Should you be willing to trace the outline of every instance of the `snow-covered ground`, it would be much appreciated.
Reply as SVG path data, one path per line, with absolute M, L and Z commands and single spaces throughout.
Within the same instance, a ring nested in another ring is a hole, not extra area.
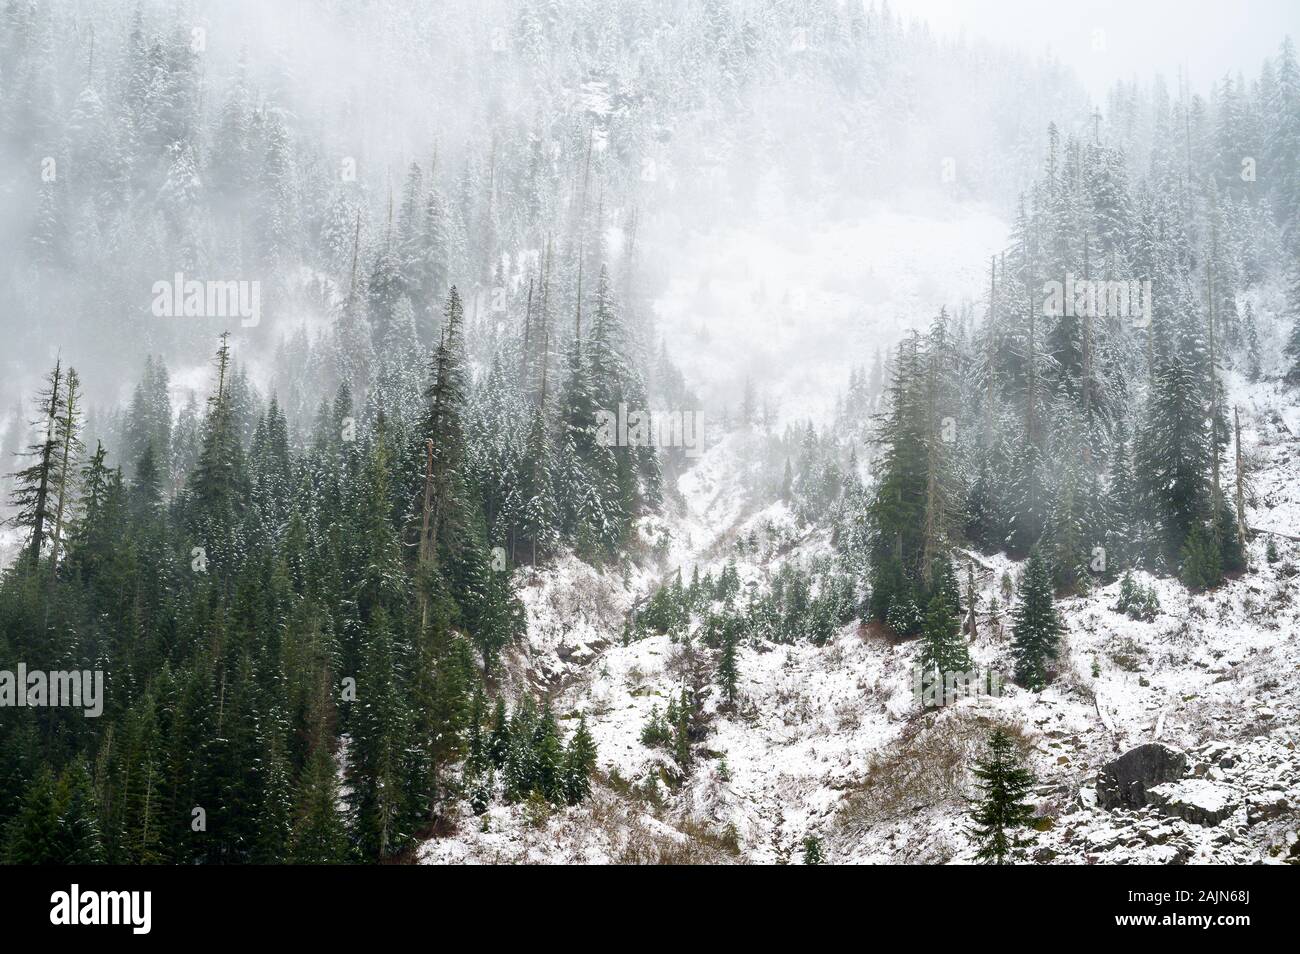
M 669 756 L 639 741 L 652 705 L 662 710 L 681 685 L 669 667 L 676 648 L 666 635 L 620 644 L 617 611 L 630 605 L 636 586 L 566 565 L 531 596 L 528 659 L 537 686 L 557 688 L 555 709 L 571 718 L 585 712 L 598 745 L 600 771 L 618 784 L 602 786 L 594 803 L 560 813 L 538 829 L 525 821 L 523 808 L 494 807 L 482 832 L 480 820 L 466 817 L 458 835 L 428 842 L 422 856 L 429 861 L 797 860 L 804 836 L 819 836 L 828 862 L 941 862 L 970 860 L 965 813 L 969 757 L 982 746 L 990 720 L 1009 726 L 1023 739 L 1036 777 L 1038 808 L 1052 826 L 1031 841 L 1033 858 L 1064 863 L 1197 861 L 1248 862 L 1287 856 L 1295 842 L 1295 807 L 1300 804 L 1300 754 L 1295 749 L 1296 699 L 1290 680 L 1300 671 L 1297 546 L 1279 539 L 1280 561 L 1268 565 L 1260 537 L 1251 546 L 1251 573 L 1207 595 L 1190 595 L 1177 581 L 1138 577 L 1156 588 L 1162 612 L 1149 623 L 1114 612 L 1118 583 L 1061 604 L 1068 628 L 1059 678 L 1040 695 L 1004 684 L 1002 696 L 969 698 L 939 712 L 923 712 L 912 696 L 916 643 L 896 643 L 867 627 L 847 626 L 828 646 L 745 644 L 740 653 L 743 700 L 734 713 L 718 714 L 691 776 L 678 791 L 654 781 L 653 796 L 638 786 L 658 777 Z M 1191 779 L 1177 793 L 1201 807 L 1227 806 L 1227 819 L 1212 827 L 1155 811 L 1098 810 L 1093 789 L 1099 766 L 1137 745 L 1154 739 L 1189 753 Z M 1009 636 L 983 616 L 970 652 L 979 668 L 1009 672 Z M 1279 480 L 1300 442 L 1288 436 L 1268 444 L 1261 483 Z M 977 558 L 976 580 L 985 598 L 1014 565 L 1003 559 Z M 818 531 L 781 558 L 800 560 L 829 546 Z M 1260 526 L 1282 518 L 1262 497 L 1250 520 Z M 777 565 L 741 562 L 741 580 L 762 578 Z M 745 528 L 783 518 L 779 504 L 742 522 Z M 731 450 L 724 443 L 701 462 L 705 471 Z M 606 610 L 611 617 L 604 634 L 595 619 Z
M 923 710 L 913 695 L 917 643 L 896 641 L 874 627 L 850 624 L 824 646 L 745 643 L 739 653 L 742 700 L 733 712 L 717 712 L 684 782 L 668 754 L 639 740 L 653 706 L 661 712 L 682 686 L 673 662 L 680 649 L 667 635 L 622 642 L 624 613 L 672 573 L 722 569 L 740 532 L 778 533 L 784 545 L 737 560 L 742 586 L 761 586 L 787 560 L 802 561 L 831 550 L 827 531 L 801 527 L 782 503 L 758 508 L 745 492 L 746 435 L 733 432 L 707 451 L 677 483 L 682 505 L 644 527 L 647 549 L 641 568 L 596 570 L 570 558 L 540 572 L 519 571 L 530 636 L 508 663 L 514 689 L 548 692 L 567 730 L 585 713 L 598 747 L 601 781 L 591 802 L 539 819 L 520 806 L 495 805 L 484 819 L 462 816 L 453 834 L 428 841 L 419 854 L 427 862 L 798 861 L 805 837 L 818 837 L 828 862 L 967 862 L 974 853 L 965 832 L 970 763 L 996 722 L 1014 732 L 1038 781 L 1035 797 L 1042 822 L 1027 850 L 1039 862 L 1251 862 L 1283 859 L 1295 851 L 1300 776 L 1294 679 L 1300 672 L 1300 545 L 1274 535 L 1280 559 L 1266 562 L 1264 533 L 1251 542 L 1249 573 L 1206 595 L 1189 594 L 1177 581 L 1137 574 L 1159 597 L 1160 613 L 1147 623 L 1116 612 L 1117 582 L 1060 603 L 1067 628 L 1057 678 L 1042 694 L 1003 682 L 1001 695 L 969 698 L 941 710 Z M 851 366 L 933 314 L 937 303 L 977 296 L 988 255 L 1006 233 L 1000 221 L 973 211 L 940 224 L 900 213 L 782 240 L 748 234 L 697 236 L 682 246 L 681 262 L 708 262 L 680 272 L 657 307 L 668 344 L 703 397 L 734 405 L 747 367 L 786 415 L 824 419 Z M 1300 395 L 1275 383 L 1248 384 L 1230 374 L 1227 395 L 1240 412 L 1256 498 L 1247 516 L 1255 529 L 1300 537 Z M 1187 753 L 1187 778 L 1158 787 L 1159 807 L 1113 811 L 1096 807 L 1095 783 L 1100 767 L 1136 745 L 1156 741 Z M 1000 625 L 983 613 L 969 651 L 979 669 L 1010 673 L 1010 627 L 1004 608 Z M 1015 563 L 971 554 L 982 607 Z M 837 367 L 825 362 L 826 340 L 849 328 Z

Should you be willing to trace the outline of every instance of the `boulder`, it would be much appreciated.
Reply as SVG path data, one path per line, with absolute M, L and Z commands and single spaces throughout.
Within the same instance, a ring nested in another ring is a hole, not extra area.
M 1209 764 L 1217 764 L 1228 769 L 1234 762 L 1231 752 L 1231 748 L 1226 742 L 1215 740 L 1206 744 L 1199 749 L 1200 756 Z
M 1239 805 L 1235 792 L 1226 786 L 1202 779 L 1188 779 L 1155 786 L 1147 791 L 1147 797 L 1168 815 L 1181 818 L 1190 823 L 1212 827 L 1232 816 Z
M 1247 800 L 1247 825 L 1253 825 L 1279 817 L 1287 813 L 1291 808 L 1290 801 L 1284 796 L 1267 793 L 1262 795 L 1252 796 Z
M 1103 766 L 1099 774 L 1096 788 L 1098 805 L 1103 808 L 1112 809 L 1123 807 L 1135 808 L 1149 804 L 1148 791 L 1155 786 L 1181 779 L 1186 772 L 1187 760 L 1184 753 L 1159 743 L 1147 743 L 1131 750 Z

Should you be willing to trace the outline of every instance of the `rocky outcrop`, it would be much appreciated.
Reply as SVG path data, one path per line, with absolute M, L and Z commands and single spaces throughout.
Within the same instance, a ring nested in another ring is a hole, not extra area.
M 1135 748 L 1103 766 L 1099 773 L 1096 789 L 1098 806 L 1106 809 L 1142 807 L 1150 803 L 1148 792 L 1157 786 L 1182 779 L 1186 771 L 1188 761 L 1183 753 L 1159 743 L 1148 743 Z
M 1239 804 L 1237 796 L 1228 786 L 1203 779 L 1188 779 L 1155 786 L 1147 791 L 1147 798 L 1167 815 L 1181 818 L 1190 823 L 1205 826 L 1214 826 L 1232 816 Z
M 1252 826 L 1285 816 L 1293 811 L 1293 806 L 1290 800 L 1282 794 L 1275 792 L 1258 793 L 1247 798 L 1247 824 Z

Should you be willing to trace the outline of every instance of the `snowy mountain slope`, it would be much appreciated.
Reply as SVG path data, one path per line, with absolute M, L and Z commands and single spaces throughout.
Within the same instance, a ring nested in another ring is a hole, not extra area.
M 1240 408 L 1244 454 L 1253 472 L 1248 524 L 1260 532 L 1250 546 L 1250 572 L 1207 594 L 1191 594 L 1176 580 L 1134 574 L 1157 593 L 1161 612 L 1149 622 L 1117 613 L 1118 582 L 1058 603 L 1067 628 L 1056 680 L 1040 694 L 1010 684 L 1010 625 L 1005 606 L 996 621 L 983 608 L 1021 568 L 1006 558 L 970 554 L 982 610 L 970 651 L 977 668 L 1004 674 L 1000 696 L 963 699 L 945 709 L 923 711 L 913 694 L 918 644 L 899 641 L 873 626 L 849 624 L 824 646 L 743 641 L 739 653 L 741 700 L 734 712 L 718 711 L 716 692 L 706 705 L 712 726 L 685 778 L 669 752 L 643 744 L 640 736 L 654 708 L 662 712 L 682 686 L 681 648 L 666 635 L 622 642 L 623 613 L 677 571 L 718 572 L 736 552 L 735 537 L 754 531 L 767 544 L 736 559 L 742 587 L 763 589 L 785 561 L 801 563 L 832 550 L 827 530 L 802 526 L 784 504 L 759 505 L 748 487 L 749 435 L 735 431 L 716 443 L 678 480 L 679 504 L 644 529 L 656 555 L 637 570 L 599 572 L 573 559 L 523 579 L 530 639 L 511 664 L 519 685 L 548 691 L 566 729 L 584 713 L 598 746 L 601 781 L 594 802 L 539 820 L 524 806 L 494 806 L 484 820 L 464 814 L 454 835 L 425 843 L 424 861 L 798 861 L 805 837 L 819 838 L 826 861 L 837 863 L 969 863 L 974 851 L 965 833 L 970 764 L 996 722 L 1018 737 L 1037 780 L 1035 799 L 1044 830 L 1033 833 L 1029 855 L 1041 863 L 1255 862 L 1287 859 L 1295 850 L 1300 788 L 1297 706 L 1289 681 L 1300 668 L 1300 611 L 1297 607 L 1300 519 L 1300 395 L 1275 383 L 1248 384 L 1232 372 L 1226 378 L 1228 406 Z M 1098 770 L 1121 753 L 1151 740 L 1188 752 L 1189 778 L 1159 792 L 1165 807 L 1114 811 L 1096 807 Z M 826 406 L 806 382 L 816 378 L 830 395 L 839 378 L 803 368 L 791 352 L 787 367 L 767 384 L 804 392 L 801 407 Z M 709 364 L 726 358 L 699 353 L 697 373 L 722 381 Z M 844 312 L 811 308 L 809 321 L 841 321 Z M 661 315 L 680 307 L 678 333 L 688 308 L 670 294 Z M 1265 559 L 1269 535 L 1279 552 L 1275 563 Z M 732 309 L 733 332 L 748 319 Z
M 459 835 L 427 844 L 425 860 L 628 860 L 628 843 L 712 861 L 719 841 L 734 837 L 739 858 L 762 863 L 797 857 L 804 836 L 820 837 L 828 862 L 938 862 L 970 860 L 972 849 L 965 837 L 966 760 L 982 743 L 989 721 L 1009 725 L 1022 737 L 1038 781 L 1038 812 L 1052 818 L 1051 829 L 1036 835 L 1031 850 L 1038 861 L 1163 863 L 1170 861 L 1250 862 L 1286 856 L 1295 841 L 1295 807 L 1300 804 L 1300 759 L 1291 730 L 1300 715 L 1287 676 L 1300 670 L 1300 616 L 1295 605 L 1297 547 L 1282 540 L 1280 561 L 1268 564 L 1259 538 L 1251 545 L 1251 573 L 1207 595 L 1191 595 L 1175 580 L 1153 580 L 1162 612 L 1149 623 L 1114 612 L 1118 583 L 1061 603 L 1068 630 L 1058 679 L 1040 695 L 1005 684 L 1002 697 L 966 699 L 941 712 L 922 712 L 912 696 L 916 643 L 896 643 L 866 627 L 848 626 L 828 646 L 744 644 L 740 656 L 743 700 L 735 714 L 719 714 L 690 779 L 676 792 L 660 780 L 675 771 L 666 753 L 643 746 L 639 736 L 654 704 L 662 710 L 680 683 L 671 668 L 676 648 L 665 635 L 623 645 L 615 637 L 591 655 L 569 652 L 551 635 L 532 636 L 529 650 L 541 673 L 561 665 L 570 678 L 554 702 L 557 712 L 588 715 L 608 784 L 594 805 L 565 811 L 539 832 L 526 822 L 524 808 L 493 808 L 484 833 L 467 816 Z M 1231 814 L 1215 827 L 1148 812 L 1112 812 L 1096 808 L 1093 787 L 1099 766 L 1135 745 L 1155 739 L 1190 753 L 1196 780 L 1187 796 L 1195 804 L 1225 803 Z M 977 666 L 1009 672 L 1009 631 L 996 634 L 985 613 L 970 648 Z M 1281 482 L 1298 447 L 1294 439 L 1271 445 L 1261 480 Z M 981 558 L 976 580 L 987 598 L 1011 561 Z M 801 559 L 828 545 L 820 532 L 783 559 Z M 1257 525 L 1285 518 L 1263 501 L 1250 515 Z M 760 579 L 775 566 L 741 563 L 741 579 Z M 578 591 L 591 585 L 591 579 L 572 578 Z M 746 525 L 778 515 L 764 511 Z

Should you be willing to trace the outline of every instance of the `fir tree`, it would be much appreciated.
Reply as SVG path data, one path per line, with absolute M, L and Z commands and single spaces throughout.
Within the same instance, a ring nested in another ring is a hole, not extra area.
M 510 736 L 510 723 L 507 717 L 504 697 L 498 696 L 495 706 L 491 729 L 487 743 L 487 753 L 492 765 L 498 770 L 504 767 L 509 753 L 511 741 Z
M 303 864 L 333 864 L 345 862 L 348 856 L 347 830 L 338 808 L 338 795 L 336 763 L 325 741 L 321 739 L 313 750 L 303 774 L 288 856 L 293 862 Z
M 591 794 L 591 776 L 595 768 L 596 760 L 596 748 L 587 726 L 585 715 L 580 717 L 579 724 L 565 751 L 563 775 L 563 789 L 568 805 L 575 805 L 583 801 Z
M 693 707 L 688 697 L 686 689 L 684 687 L 675 708 L 667 719 L 673 730 L 673 756 L 682 772 L 689 773 L 693 762 L 690 736 Z
M 43 414 L 41 420 L 33 422 L 39 429 L 40 441 L 29 448 L 28 454 L 34 462 L 12 475 L 14 486 L 11 502 L 16 512 L 12 519 L 13 525 L 27 532 L 26 556 L 32 568 L 36 565 L 54 522 L 54 505 L 53 488 L 59 456 L 58 420 L 64 409 L 64 375 L 61 363 L 56 362 L 47 379 L 47 386 L 38 397 L 37 403 Z
M 1283 349 L 1286 356 L 1291 359 L 1284 374 L 1284 380 L 1291 384 L 1300 383 L 1300 262 L 1294 268 L 1290 281 L 1291 285 L 1288 295 L 1287 310 L 1290 315 L 1292 323 Z
M 975 826 L 969 832 L 977 847 L 976 861 L 1001 865 L 1022 855 L 1023 841 L 1017 832 L 1033 822 L 1033 810 L 1026 800 L 1034 781 L 1033 775 L 1019 764 L 1011 738 L 1000 728 L 994 730 L 988 739 L 988 755 L 977 762 L 974 771 L 979 797 L 974 802 L 970 817 Z
M 819 838 L 810 835 L 805 838 L 803 844 L 803 863 L 806 865 L 818 865 L 822 864 L 822 853 L 821 842 Z
M 57 787 L 58 825 L 56 856 L 62 864 L 78 865 L 103 863 L 105 859 L 103 842 L 95 795 L 90 775 L 83 763 L 79 759 L 64 770 Z
M 727 707 L 734 708 L 737 699 L 739 675 L 737 661 L 737 653 L 738 631 L 735 625 L 723 624 L 721 637 L 722 643 L 716 670 L 716 678 Z
M 6 845 L 5 858 L 7 864 L 60 864 L 66 861 L 60 854 L 61 840 L 58 799 L 53 775 L 47 767 L 42 767 L 28 787 L 16 816 L 10 826 Z
M 1209 493 L 1208 480 L 1212 448 L 1204 405 L 1204 395 L 1207 383 L 1194 354 L 1184 349 L 1176 349 L 1157 363 L 1154 389 L 1145 427 L 1139 433 L 1135 470 L 1142 475 L 1143 494 L 1163 531 L 1165 552 L 1172 561 L 1193 525 L 1207 510 Z
M 941 594 L 936 594 L 930 602 L 923 625 L 920 664 L 923 669 L 936 677 L 939 685 L 944 685 L 945 675 L 968 672 L 971 668 L 971 660 L 959 631 L 960 623 L 949 600 Z
M 1194 591 L 1200 591 L 1215 587 L 1222 581 L 1223 571 L 1221 551 L 1213 535 L 1198 524 L 1193 526 L 1184 541 L 1180 554 L 1179 577 L 1187 588 Z
M 1255 318 L 1252 304 L 1247 300 L 1243 321 L 1247 352 L 1247 366 L 1246 370 L 1247 380 L 1254 384 L 1261 378 L 1261 355 L 1257 324 Z
M 1046 564 L 1038 550 L 1033 550 L 1029 556 L 1018 594 L 1018 602 L 1013 612 L 1013 655 L 1015 659 L 1015 677 L 1024 687 L 1037 691 L 1045 687 L 1048 677 L 1048 667 L 1057 657 L 1059 639 L 1063 632 L 1054 604 L 1051 577 Z

